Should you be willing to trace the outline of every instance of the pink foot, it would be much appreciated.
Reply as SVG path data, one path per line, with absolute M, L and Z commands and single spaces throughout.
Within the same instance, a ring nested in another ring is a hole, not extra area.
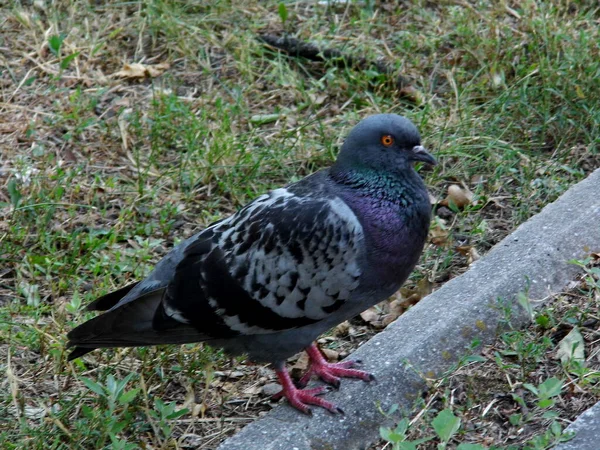
M 370 381 L 374 380 L 374 376 L 370 373 L 352 368 L 357 362 L 350 360 L 337 363 L 328 363 L 316 345 L 314 343 L 305 349 L 309 357 L 311 364 L 307 372 L 300 380 L 298 385 L 302 387 L 306 386 L 310 380 L 312 375 L 315 374 L 323 381 L 337 388 L 340 384 L 340 378 L 357 378 L 366 381 Z
M 338 413 L 343 414 L 343 410 L 332 403 L 317 397 L 318 396 L 328 391 L 328 388 L 323 386 L 311 389 L 298 389 L 293 383 L 286 368 L 282 367 L 281 369 L 277 369 L 276 373 L 283 388 L 282 392 L 272 397 L 275 399 L 284 396 L 292 406 L 304 413 L 311 415 L 313 410 L 307 405 L 315 405 L 326 409 L 334 414 Z

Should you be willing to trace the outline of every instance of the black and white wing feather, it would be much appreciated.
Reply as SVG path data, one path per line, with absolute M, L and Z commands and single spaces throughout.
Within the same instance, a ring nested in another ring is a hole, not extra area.
M 361 255 L 365 253 L 362 227 L 351 209 L 339 198 L 320 189 L 312 190 L 297 184 L 285 189 L 278 189 L 260 197 L 229 218 L 216 223 L 171 251 L 157 266 L 151 275 L 136 286 L 129 286 L 99 299 L 91 305 L 92 309 L 109 311 L 84 323 L 69 333 L 69 346 L 77 346 L 68 358 L 73 359 L 95 348 L 194 342 L 264 334 L 293 329 L 317 323 L 344 306 L 359 283 Z
M 234 215 L 201 233 L 187 249 L 182 260 L 176 268 L 174 279 L 168 286 L 154 325 L 158 328 L 175 326 L 175 322 L 191 325 L 216 338 L 269 333 L 300 327 L 318 322 L 342 307 L 359 283 L 360 272 L 359 259 L 364 246 L 362 227 L 351 209 L 339 197 L 293 193 L 293 188 L 278 189 L 260 197 Z

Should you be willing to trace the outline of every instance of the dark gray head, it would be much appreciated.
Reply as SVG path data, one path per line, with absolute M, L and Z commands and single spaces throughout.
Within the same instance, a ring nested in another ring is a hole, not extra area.
M 364 119 L 353 128 L 346 139 L 338 156 L 335 166 L 360 170 L 361 168 L 373 170 L 380 172 L 401 172 L 410 168 L 413 162 L 419 161 L 434 165 L 436 162 L 432 155 L 421 146 L 420 135 L 417 129 L 411 121 L 401 116 L 394 114 L 379 114 Z

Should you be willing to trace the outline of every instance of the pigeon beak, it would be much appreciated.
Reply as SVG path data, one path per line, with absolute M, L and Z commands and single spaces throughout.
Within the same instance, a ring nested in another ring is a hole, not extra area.
M 412 159 L 416 161 L 421 161 L 431 165 L 436 165 L 437 163 L 436 159 L 423 147 L 423 146 L 419 145 L 412 148 Z

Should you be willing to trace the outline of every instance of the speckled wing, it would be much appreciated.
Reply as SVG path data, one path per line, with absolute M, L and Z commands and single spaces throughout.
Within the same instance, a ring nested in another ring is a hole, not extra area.
M 295 193 L 292 188 L 278 189 L 260 197 L 229 218 L 205 230 L 187 249 L 166 292 L 154 322 L 155 329 L 174 327 L 176 323 L 192 325 L 203 333 L 215 338 L 271 333 L 316 323 L 341 308 L 358 286 L 360 274 L 359 260 L 364 244 L 362 227 L 351 209 L 339 198 L 332 195 Z

